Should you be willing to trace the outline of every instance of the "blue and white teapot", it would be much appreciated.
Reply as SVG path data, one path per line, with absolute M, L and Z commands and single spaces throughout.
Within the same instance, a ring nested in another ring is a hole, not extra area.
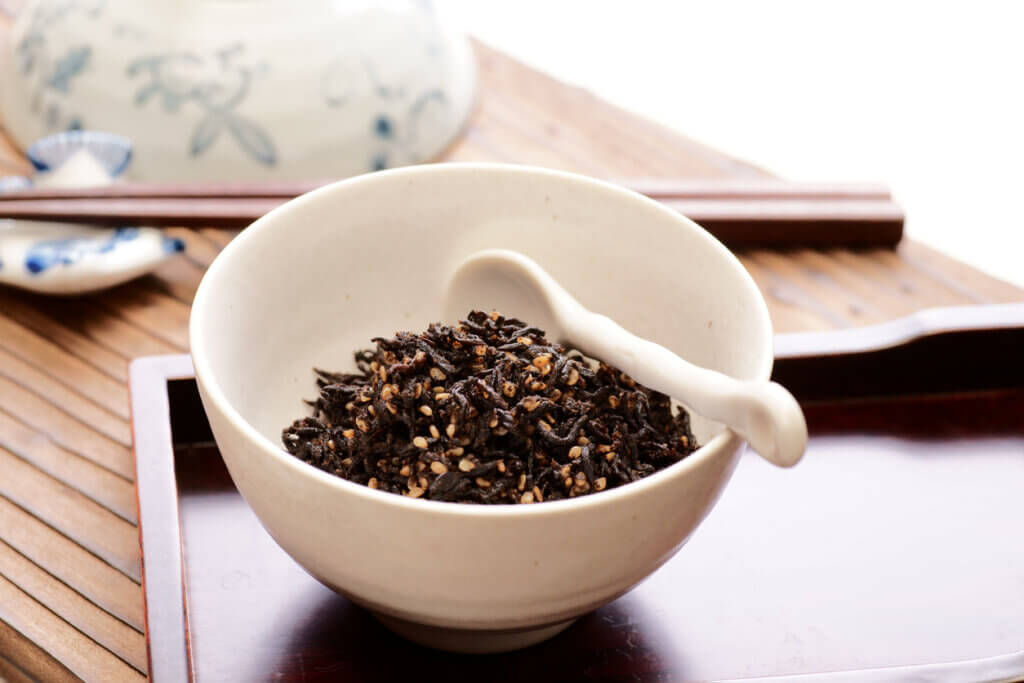
M 135 180 L 330 178 L 429 160 L 439 154 L 458 134 L 472 111 L 476 80 L 475 58 L 466 38 L 441 18 L 428 0 L 29 0 L 18 16 L 0 66 L 0 109 L 5 127 L 19 145 L 62 130 L 82 128 L 113 131 L 134 141 L 135 156 L 127 177 Z

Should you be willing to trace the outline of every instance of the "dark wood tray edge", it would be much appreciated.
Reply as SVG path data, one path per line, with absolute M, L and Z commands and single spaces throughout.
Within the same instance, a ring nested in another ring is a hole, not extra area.
M 149 677 L 151 681 L 191 681 L 184 604 L 184 574 L 172 440 L 169 399 L 166 391 L 152 391 L 154 387 L 166 386 L 169 380 L 195 377 L 190 355 L 169 355 L 136 359 L 130 366 L 131 419 L 136 477 L 136 493 Z M 147 454 L 142 461 L 139 454 Z
M 926 308 L 909 315 L 874 325 L 816 332 L 781 333 L 775 336 L 775 355 L 777 359 L 789 359 L 828 355 L 830 356 L 874 352 L 906 344 L 916 339 L 943 334 L 962 334 L 1024 327 L 1024 302 L 1015 303 Z
M 855 378 L 866 366 L 884 371 L 858 385 L 864 396 L 883 396 L 936 391 L 936 387 L 924 380 L 937 354 L 960 345 L 960 355 L 980 355 L 981 374 L 962 373 L 951 375 L 937 387 L 939 391 L 970 391 L 1024 386 L 1024 365 L 1017 354 L 1024 344 L 1024 304 L 931 309 L 883 325 L 830 332 L 777 335 L 775 378 L 792 390 L 798 386 L 812 391 L 793 391 L 802 401 L 834 400 L 850 394 L 836 394 L 836 382 L 829 383 L 829 392 L 813 391 L 813 382 L 821 380 L 823 363 Z M 147 647 L 150 679 L 157 682 L 192 680 L 184 600 L 184 573 L 168 392 L 153 390 L 174 380 L 194 377 L 190 355 L 143 357 L 130 363 L 130 387 Z M 937 676 L 942 679 L 957 678 L 959 673 L 975 676 L 984 671 L 986 680 L 1018 680 L 1024 670 L 1024 651 L 983 659 L 917 666 L 746 679 L 753 682 L 790 680 L 839 683 L 852 677 L 893 682 Z M 992 340 L 998 340 L 998 351 L 1010 343 L 1014 358 L 992 351 Z M 994 386 L 984 386 L 983 380 L 997 380 Z M 900 372 L 892 372 L 894 363 L 901 363 Z M 1009 369 L 1005 364 L 1010 360 L 1018 361 Z M 1003 374 L 991 372 L 1002 365 Z
M 908 316 L 877 325 L 821 332 L 780 334 L 775 336 L 775 360 L 773 379 L 787 388 L 803 403 L 928 394 L 982 391 L 1024 387 L 1024 363 L 1020 358 L 1020 349 L 1024 349 L 1024 303 L 925 309 Z

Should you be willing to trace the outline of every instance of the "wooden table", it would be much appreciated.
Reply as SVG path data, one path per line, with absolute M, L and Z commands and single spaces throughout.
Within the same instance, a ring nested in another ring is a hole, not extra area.
M 130 681 L 146 678 L 146 657 L 127 386 L 127 362 L 139 356 L 188 351 L 187 325 L 190 303 L 205 268 L 235 234 L 226 230 L 169 230 L 187 242 L 187 252 L 148 277 L 100 294 L 72 299 L 53 299 L 0 287 L 0 679 Z M 759 177 L 765 171 L 721 154 L 530 69 L 485 46 L 478 45 L 482 85 L 479 107 L 463 139 L 446 154 L 448 160 L 486 160 L 530 163 L 606 177 Z M 1024 291 L 906 239 L 897 250 L 749 251 L 739 255 L 765 293 L 777 331 L 825 329 L 876 323 L 929 306 L 1023 301 Z M 25 167 L 22 157 L 9 143 L 0 144 L 0 163 L 8 173 Z

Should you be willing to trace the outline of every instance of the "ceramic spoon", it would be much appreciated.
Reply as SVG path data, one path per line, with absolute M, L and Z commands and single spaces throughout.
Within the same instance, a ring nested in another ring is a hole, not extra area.
M 505 250 L 486 250 L 473 254 L 460 264 L 449 283 L 444 312 L 447 320 L 457 320 L 482 303 L 506 311 L 530 311 L 531 322 L 548 331 L 551 336 L 563 338 L 586 354 L 616 366 L 640 383 L 673 397 L 701 415 L 724 424 L 745 439 L 757 453 L 776 465 L 790 467 L 801 459 L 807 440 L 807 427 L 800 407 L 791 394 L 777 383 L 766 381 L 742 381 L 712 370 L 693 365 L 662 346 L 634 335 L 606 316 L 589 311 L 534 261 L 519 253 Z

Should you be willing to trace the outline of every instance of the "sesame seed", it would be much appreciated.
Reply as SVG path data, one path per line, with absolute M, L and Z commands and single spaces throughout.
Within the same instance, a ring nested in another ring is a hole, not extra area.
M 589 438 L 585 436 L 580 436 L 577 440 L 577 444 L 581 446 L 585 446 L 589 444 L 590 442 Z
M 425 405 L 421 405 L 419 408 L 419 412 L 428 417 L 432 416 L 433 412 L 429 406 Z
M 605 489 L 607 485 L 607 479 L 604 477 L 600 477 L 595 479 L 594 486 L 595 491 L 601 491 Z
M 453 438 L 456 432 L 456 428 L 454 424 L 450 423 L 445 430 L 446 435 L 450 438 Z
M 516 390 L 516 385 L 511 382 L 505 381 L 503 384 L 503 394 L 507 397 L 511 398 L 515 396 Z
M 551 426 L 546 422 L 541 420 L 537 422 L 537 426 L 543 431 L 551 431 Z
M 336 450 L 336 445 L 333 439 L 331 439 L 327 441 L 327 445 L 329 449 L 329 450 L 334 451 Z
M 457 457 L 462 456 L 464 452 L 464 448 L 458 445 L 457 447 L 450 449 L 449 453 L 453 456 Z
M 570 459 L 575 459 L 579 458 L 582 454 L 582 448 L 579 446 L 573 446 L 569 451 L 568 455 Z
M 578 370 L 574 367 L 570 369 L 570 371 L 567 380 L 567 385 L 574 386 L 578 381 L 580 376 Z
M 534 497 L 532 491 L 527 492 L 523 493 L 520 499 L 520 503 L 527 504 L 534 503 Z
M 478 356 L 482 356 L 486 355 L 487 349 L 487 345 L 476 345 L 474 348 L 474 353 Z
M 446 379 L 446 375 L 441 369 L 436 367 L 432 367 L 429 373 L 431 378 L 438 381 L 442 381 Z
M 428 445 L 427 439 L 422 436 L 418 436 L 413 439 L 413 445 L 418 448 L 423 449 L 427 449 Z
M 610 451 L 605 454 L 605 457 L 606 461 L 610 462 L 614 460 L 617 455 L 618 454 L 614 451 Z
M 499 422 L 497 415 L 494 415 L 488 423 L 488 426 L 492 429 L 498 426 Z
M 369 432 L 369 425 L 364 419 L 360 417 L 355 419 L 356 426 L 360 431 L 365 432 Z
M 493 484 L 490 481 L 481 477 L 477 477 L 475 480 L 476 485 L 481 488 L 488 488 Z
M 439 475 L 446 473 L 448 470 L 447 466 L 443 463 L 439 461 L 435 461 L 431 463 L 430 468 L 433 473 Z
M 528 397 L 522 400 L 522 405 L 528 412 L 532 412 L 534 410 L 538 407 L 540 402 L 538 398 L 532 397 Z
M 688 447 L 688 436 L 684 435 L 680 437 L 680 441 L 682 444 L 684 448 Z
M 422 496 L 424 492 L 424 488 L 416 486 L 411 486 L 406 495 L 411 498 L 418 498 Z
M 367 484 L 369 488 L 373 489 L 377 489 L 379 485 L 377 478 L 373 477 L 374 478 L 370 478 Z
M 570 488 L 573 484 L 573 480 L 567 477 L 563 480 L 563 484 L 565 488 Z
M 543 496 L 541 491 L 539 487 L 534 486 L 532 491 L 537 502 L 543 502 Z
M 533 343 L 531 339 L 527 337 L 520 337 L 516 339 L 518 343 L 527 346 L 531 345 Z
M 472 471 L 475 467 L 475 463 L 467 458 L 463 458 L 460 462 L 459 460 L 458 469 L 463 472 L 468 472 Z
M 436 401 L 444 401 L 448 400 L 451 396 L 451 394 L 443 391 L 436 393 L 434 397 Z
M 434 439 L 440 438 L 440 433 L 438 429 L 435 425 L 431 424 L 429 428 L 431 435 Z
M 616 409 L 619 407 L 620 403 L 619 399 L 614 396 L 608 396 L 608 403 L 612 409 Z
M 504 473 L 507 471 L 507 467 L 504 461 L 499 461 L 497 465 L 497 468 L 500 473 Z
M 520 475 L 517 484 L 517 489 L 522 492 L 525 488 L 527 478 L 525 473 Z
M 411 475 L 411 469 L 408 464 L 406 464 L 400 469 L 399 473 L 402 477 L 403 476 L 407 477 Z
M 540 369 L 542 369 L 550 364 L 551 356 L 546 354 L 535 357 L 532 361 L 532 365 Z

